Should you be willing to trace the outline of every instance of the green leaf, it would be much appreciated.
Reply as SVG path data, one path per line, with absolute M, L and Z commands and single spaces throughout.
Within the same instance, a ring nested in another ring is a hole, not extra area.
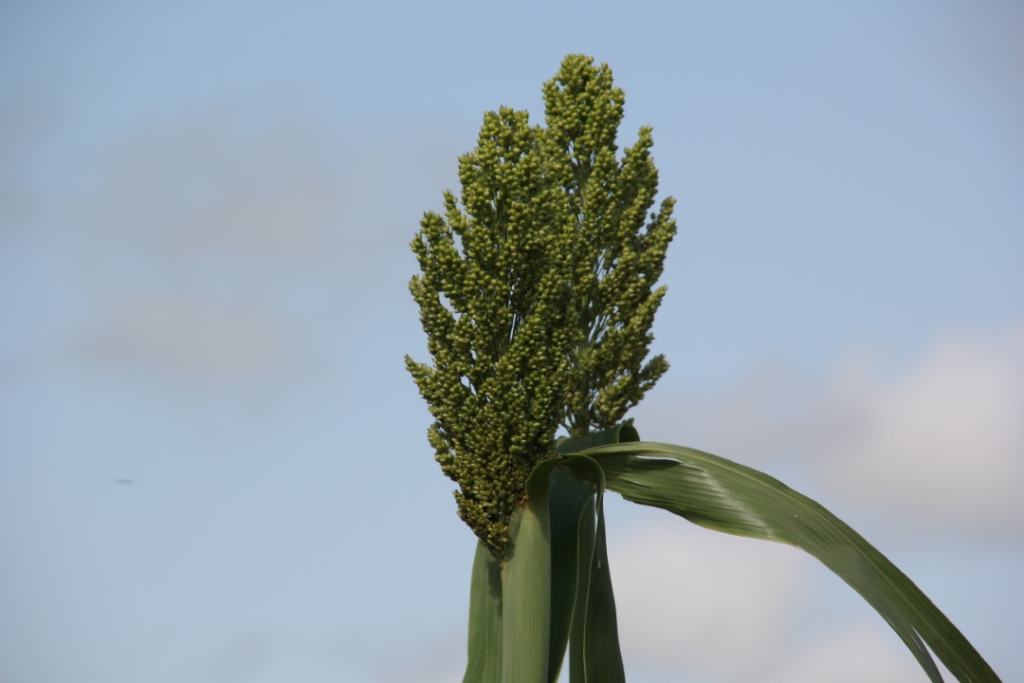
M 589 568 L 588 585 L 580 589 L 578 601 L 579 609 L 585 611 L 573 621 L 579 628 L 574 632 L 570 660 L 570 683 L 625 683 L 625 676 L 618 637 L 617 618 L 612 587 L 606 544 L 603 502 L 598 498 L 596 536 Z M 585 547 L 581 544 L 581 565 Z M 585 522 L 581 517 L 581 525 Z
M 573 595 L 574 612 L 569 643 L 569 661 L 570 683 L 585 683 L 587 667 L 585 660 L 585 649 L 587 625 L 587 602 L 590 591 L 592 569 L 596 545 L 596 527 L 595 523 L 596 509 L 595 497 L 587 501 L 586 508 L 578 523 L 577 561 L 573 564 L 577 571 L 577 588 Z
M 553 463 L 549 461 L 536 466 L 527 483 L 528 498 L 525 506 L 517 507 L 513 513 L 510 526 L 510 538 L 502 565 L 502 683 L 542 683 L 548 680 L 551 625 L 551 558 L 550 527 L 548 513 L 548 476 Z
M 502 621 L 502 594 L 500 565 L 485 545 L 478 540 L 471 580 L 468 655 L 468 663 L 463 683 L 501 683 Z
M 569 651 L 570 671 L 570 683 L 617 683 L 626 681 L 618 638 L 616 613 L 607 553 L 603 504 L 605 481 L 603 472 L 598 464 L 585 456 L 560 459 L 559 466 L 580 480 L 589 484 L 597 495 L 587 500 L 587 509 L 579 515 L 577 545 L 578 560 L 574 564 L 578 574 Z M 635 440 L 639 438 L 631 423 L 627 422 L 612 429 L 563 440 L 558 444 L 559 452 Z
M 635 442 L 584 449 L 567 458 L 585 456 L 601 465 L 609 489 L 636 503 L 662 508 L 703 526 L 727 533 L 780 542 L 799 547 L 820 560 L 865 598 L 900 636 L 933 682 L 939 683 L 943 680 L 927 649 L 926 643 L 958 680 L 964 683 L 998 683 L 999 678 L 962 634 L 910 579 L 855 531 L 822 506 L 762 472 L 701 451 L 663 443 Z
M 549 488 L 549 513 L 551 536 L 551 625 L 549 673 L 548 678 L 549 683 L 557 682 L 572 628 L 581 570 L 579 566 L 584 556 L 589 564 L 594 544 L 594 508 L 595 488 L 557 467 L 550 469 Z M 590 551 L 582 555 L 580 549 L 580 543 L 589 544 Z
M 562 455 L 575 454 L 583 450 L 600 446 L 640 441 L 638 431 L 633 427 L 633 422 L 631 418 L 612 428 L 588 433 L 582 436 L 564 437 L 558 440 L 556 444 L 556 452 Z
M 528 482 L 528 502 L 514 513 L 510 541 L 503 563 L 498 563 L 483 543 L 479 542 L 474 565 L 470 607 L 470 653 L 464 683 L 557 682 L 570 634 L 578 631 L 573 619 L 578 613 L 580 626 L 588 609 L 580 606 L 591 592 L 604 600 L 601 609 L 590 611 L 592 620 L 607 612 L 610 584 L 602 590 L 589 589 L 591 569 L 598 546 L 602 554 L 598 564 L 607 568 L 606 550 L 597 541 L 598 529 L 603 536 L 603 518 L 598 525 L 595 509 L 598 487 L 589 481 L 598 479 L 603 492 L 603 479 L 599 466 L 583 457 L 573 459 L 568 468 L 576 471 L 576 477 L 558 467 L 564 461 L 552 458 L 537 465 Z M 619 657 L 616 638 L 613 657 Z M 614 606 L 610 628 L 614 631 Z M 592 677 L 586 680 L 619 680 Z M 608 642 L 607 636 L 594 642 Z

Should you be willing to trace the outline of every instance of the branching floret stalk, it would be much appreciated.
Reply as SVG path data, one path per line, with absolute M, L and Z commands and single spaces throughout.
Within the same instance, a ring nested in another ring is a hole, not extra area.
M 573 436 L 616 425 L 669 368 L 661 354 L 645 361 L 653 338 L 650 329 L 666 289 L 656 286 L 675 228 L 670 197 L 652 214 L 659 177 L 650 154 L 651 129 L 641 127 L 637 142 L 619 157 L 615 137 L 623 115 L 624 94 L 613 85 L 611 70 L 583 55 L 568 55 L 554 78 L 543 86 L 546 127 L 530 125 L 528 112 L 505 108 L 485 114 L 475 149 L 459 158 L 460 199 L 446 191 L 443 215 L 428 211 L 412 244 L 422 272 L 410 281 L 433 363 L 419 363 L 406 356 L 406 364 L 435 418 L 427 435 L 443 472 L 460 486 L 455 492 L 459 514 L 494 555 L 501 558 L 508 541 L 508 526 L 513 510 L 525 500 L 525 481 L 537 462 L 554 455 L 554 438 L 560 426 Z

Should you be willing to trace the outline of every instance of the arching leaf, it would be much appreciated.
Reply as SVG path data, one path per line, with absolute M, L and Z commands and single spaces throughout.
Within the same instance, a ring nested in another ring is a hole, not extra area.
M 819 504 L 764 473 L 708 453 L 669 444 L 637 441 L 584 449 L 575 453 L 600 464 L 607 487 L 633 502 L 665 509 L 700 525 L 727 533 L 785 543 L 801 548 L 825 564 L 870 603 L 905 642 L 933 683 L 942 683 L 942 677 L 928 651 L 928 646 L 961 683 L 997 683 L 1000 679 L 964 636 L 914 583 L 858 533 Z

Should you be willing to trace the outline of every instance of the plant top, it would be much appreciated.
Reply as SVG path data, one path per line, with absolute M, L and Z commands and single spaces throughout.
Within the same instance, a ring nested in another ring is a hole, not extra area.
M 596 67 L 592 57 L 568 54 L 554 78 L 543 85 L 546 127 L 530 126 L 528 112 L 505 108 L 485 113 L 476 148 L 459 158 L 460 202 L 450 191 L 444 194 L 444 215 L 427 211 L 412 245 L 422 272 L 410 280 L 433 363 L 419 363 L 406 356 L 406 364 L 435 420 L 427 433 L 443 472 L 460 486 L 455 493 L 459 515 L 498 559 L 504 554 L 512 510 L 525 499 L 525 482 L 536 463 L 554 455 L 556 430 L 562 425 L 574 437 L 616 425 L 669 368 L 662 354 L 646 360 L 653 337 L 650 329 L 666 288 L 655 286 L 676 228 L 669 197 L 652 213 L 659 178 L 651 156 L 651 128 L 640 128 L 637 142 L 618 156 L 615 136 L 623 116 L 624 96 L 606 63 Z

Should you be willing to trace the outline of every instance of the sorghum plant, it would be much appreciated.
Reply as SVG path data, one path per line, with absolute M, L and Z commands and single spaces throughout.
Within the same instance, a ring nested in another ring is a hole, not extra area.
M 554 79 L 544 84 L 545 126 L 531 125 L 527 112 L 504 108 L 485 114 L 476 149 L 459 158 L 460 197 L 445 193 L 443 214 L 426 213 L 412 246 L 422 270 L 410 283 L 427 339 L 431 363 L 405 362 L 435 419 L 427 434 L 443 472 L 459 485 L 455 493 L 459 515 L 479 538 L 471 585 L 469 657 L 464 683 L 554 683 L 568 650 L 571 682 L 624 681 L 604 529 L 603 494 L 609 489 L 636 503 L 663 508 L 712 530 L 795 545 L 816 557 L 863 596 L 905 642 L 933 683 L 943 681 L 927 647 L 963 682 L 997 683 L 997 676 L 959 631 L 904 574 L 852 529 L 820 505 L 764 473 L 698 450 L 642 441 L 625 415 L 669 368 L 662 355 L 648 359 L 653 319 L 666 290 L 655 286 L 676 229 L 671 198 L 654 208 L 659 178 L 651 156 L 651 129 L 641 127 L 636 143 L 619 154 L 616 139 L 624 108 L 624 93 L 613 85 L 611 70 L 582 55 L 567 55 Z

